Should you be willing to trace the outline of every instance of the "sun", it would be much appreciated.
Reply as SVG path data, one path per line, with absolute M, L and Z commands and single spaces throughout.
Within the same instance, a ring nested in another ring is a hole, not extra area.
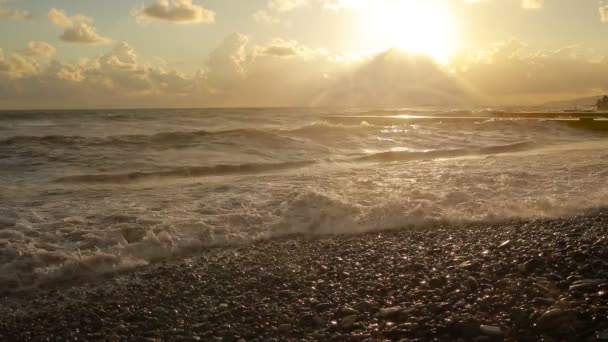
M 458 36 L 456 22 L 446 6 L 441 0 L 377 0 L 373 1 L 361 1 L 358 7 L 359 37 L 367 49 L 380 49 L 397 48 L 408 52 L 428 55 L 434 58 L 439 62 L 446 62 L 455 51 L 458 44 Z

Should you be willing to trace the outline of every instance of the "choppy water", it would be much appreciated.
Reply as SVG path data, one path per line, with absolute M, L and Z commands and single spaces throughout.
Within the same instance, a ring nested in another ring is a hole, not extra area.
M 538 119 L 444 118 L 455 114 L 472 115 L 476 113 L 410 110 L 361 112 L 301 109 L 271 109 L 225 110 L 118 110 L 0 113 L 0 288 L 28 286 L 55 279 L 126 268 L 211 245 L 240 242 L 295 233 L 312 234 L 347 233 L 424 225 L 439 221 L 489 221 L 532 216 L 558 216 L 608 204 L 608 134 L 569 127 L 565 122 Z M 395 115 L 438 116 L 432 119 L 401 117 Z

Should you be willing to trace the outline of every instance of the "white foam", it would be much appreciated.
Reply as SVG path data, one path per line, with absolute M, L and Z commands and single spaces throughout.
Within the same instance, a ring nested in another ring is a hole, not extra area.
M 136 267 L 211 245 L 238 243 L 293 234 L 346 234 L 381 229 L 431 225 L 436 222 L 493 221 L 513 218 L 566 215 L 608 203 L 608 159 L 598 157 L 605 153 L 605 143 L 584 144 L 578 143 L 557 148 L 470 159 L 433 160 L 344 166 L 331 164 L 277 175 L 266 175 L 210 178 L 200 182 L 163 183 L 156 186 L 136 185 L 120 188 L 75 188 L 49 195 L 40 194 L 38 202 L 16 198 L 0 214 L 6 228 L 0 228 L 0 288 L 5 289 L 31 286 L 51 281 L 59 281 Z

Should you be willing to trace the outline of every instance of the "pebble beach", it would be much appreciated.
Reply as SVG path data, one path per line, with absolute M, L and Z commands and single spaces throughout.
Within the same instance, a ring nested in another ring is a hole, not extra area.
M 340 235 L 315 238 L 297 236 L 257 242 L 252 244 L 208 249 L 182 259 L 169 260 L 121 274 L 18 292 L 5 291 L 0 302 L 0 341 L 360 341 L 608 341 L 608 209 L 598 209 L 577 216 L 555 219 L 537 219 L 489 224 L 450 225 L 440 224 L 423 229 L 407 229 L 352 235 Z

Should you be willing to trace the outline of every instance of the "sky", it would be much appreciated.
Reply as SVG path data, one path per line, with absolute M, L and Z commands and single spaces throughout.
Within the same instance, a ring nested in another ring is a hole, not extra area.
M 0 0 L 0 108 L 213 107 L 303 106 L 342 106 L 365 107 L 527 105 L 572 98 L 598 95 L 608 92 L 608 1 L 586 0 L 103 0 Z

